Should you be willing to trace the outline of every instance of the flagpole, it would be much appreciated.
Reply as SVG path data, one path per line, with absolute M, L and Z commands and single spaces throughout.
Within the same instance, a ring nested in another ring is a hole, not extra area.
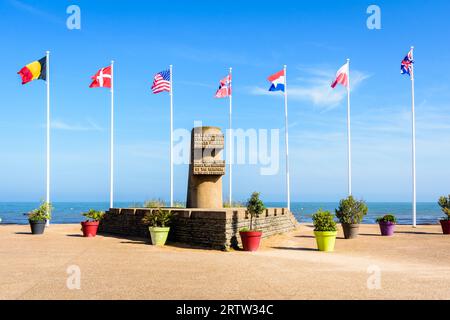
M 348 142 L 347 140 L 348 148 L 348 193 L 350 197 L 352 194 L 352 170 L 351 143 L 351 130 L 350 109 L 350 59 L 347 59 L 348 69 L 348 76 L 347 97 L 347 136 Z
M 230 84 L 229 101 L 229 206 L 232 207 L 232 169 L 233 153 L 232 132 L 232 69 L 230 66 L 229 71 Z
M 287 202 L 287 207 L 289 211 L 290 209 L 290 203 L 291 205 L 290 196 L 290 179 L 289 158 L 289 149 L 288 128 L 288 117 L 287 84 L 287 67 L 288 66 L 284 65 L 284 74 L 285 78 L 284 84 L 285 112 L 285 138 L 286 160 L 286 180 Z
M 111 129 L 110 136 L 111 134 L 110 141 L 110 208 L 114 208 L 114 62 L 112 59 L 111 64 L 111 118 L 110 131 Z
M 412 165 L 413 195 L 413 227 L 415 228 L 417 224 L 416 219 L 416 144 L 415 111 L 415 80 L 414 69 L 414 65 L 412 62 L 411 67 L 411 73 L 412 95 Z M 412 59 L 413 61 L 413 56 L 414 46 L 411 46 Z
M 174 190 L 173 185 L 174 176 L 173 167 L 173 65 L 170 65 L 170 207 L 173 207 L 174 203 L 173 194 Z
M 47 121 L 46 136 L 47 140 L 46 153 L 46 193 L 47 213 L 49 213 L 50 207 L 49 205 L 51 200 L 50 195 L 50 160 L 51 162 L 50 155 L 50 51 L 46 51 L 46 67 L 47 101 Z M 46 225 L 49 226 L 50 224 L 50 220 L 47 220 Z

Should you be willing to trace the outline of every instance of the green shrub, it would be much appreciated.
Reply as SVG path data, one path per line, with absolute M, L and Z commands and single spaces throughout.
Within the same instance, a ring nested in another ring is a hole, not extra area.
M 395 216 L 391 214 L 388 214 L 382 217 L 378 217 L 376 220 L 377 223 L 383 222 L 387 223 L 388 222 L 395 224 L 397 223 L 397 220 Z
M 162 199 L 152 199 L 146 201 L 142 204 L 135 203 L 130 206 L 130 208 L 158 208 L 167 207 L 170 205 L 167 203 Z M 185 202 L 179 201 L 174 201 L 173 206 L 173 208 L 186 208 Z
M 143 206 L 143 204 L 138 202 L 134 202 L 132 203 L 127 207 L 130 208 L 142 208 Z
M 438 203 L 442 210 L 446 216 L 443 220 L 450 220 L 450 195 L 448 195 L 448 197 L 443 196 L 439 198 L 439 199 Z
M 317 212 L 312 215 L 313 223 L 315 228 L 314 231 L 324 232 L 327 231 L 333 231 L 333 232 L 337 231 L 335 219 L 334 221 L 334 215 L 331 214 L 330 211 L 324 211 L 320 208 Z
M 101 211 L 93 210 L 95 209 L 90 209 L 88 212 L 82 213 L 83 216 L 87 218 L 88 221 L 93 221 L 97 222 L 103 219 L 105 212 Z
M 184 202 L 178 201 L 174 201 L 173 206 L 173 208 L 186 208 L 186 206 Z
M 39 207 L 40 208 L 35 209 L 28 214 L 28 219 L 35 222 L 39 221 L 43 221 L 50 220 L 51 218 L 51 213 L 53 209 L 51 203 L 43 202 L 42 203 Z
M 259 197 L 260 193 L 256 192 L 253 192 L 250 198 L 247 202 L 247 211 L 250 216 L 250 224 L 249 228 L 242 229 L 239 231 L 245 232 L 252 231 L 256 231 L 254 228 L 254 219 L 259 217 L 264 211 L 266 209 L 263 202 L 261 201 Z
M 152 199 L 144 202 L 144 208 L 157 208 L 166 207 L 166 204 L 164 200 L 160 199 Z
M 363 217 L 367 214 L 368 208 L 364 201 L 362 200 L 359 201 L 354 199 L 352 195 L 347 198 L 341 200 L 339 204 L 339 208 L 335 210 L 337 217 L 341 223 L 350 224 L 358 224 L 362 222 Z
M 144 216 L 142 220 L 143 223 L 151 227 L 168 227 L 170 224 L 173 216 L 172 212 L 159 208 L 157 209 L 148 211 Z
M 224 208 L 242 208 L 246 207 L 246 204 L 242 202 L 236 201 L 237 202 L 233 201 L 231 204 L 227 201 L 228 202 L 224 202 L 223 205 Z

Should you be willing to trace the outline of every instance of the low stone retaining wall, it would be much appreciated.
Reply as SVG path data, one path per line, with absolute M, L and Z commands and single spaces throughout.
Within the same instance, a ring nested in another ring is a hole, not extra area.
M 232 208 L 228 209 L 166 209 L 173 212 L 174 216 L 169 237 L 170 241 L 183 243 L 191 245 L 223 250 L 240 245 L 240 241 L 239 230 L 249 226 L 250 217 L 247 213 L 245 208 Z M 99 227 L 99 232 L 128 236 L 132 236 L 149 238 L 149 234 L 148 227 L 144 225 L 141 221 L 146 212 L 155 209 L 139 208 L 128 208 L 126 209 L 114 208 L 107 211 Z M 285 208 L 268 208 L 256 221 L 257 228 L 263 231 L 264 238 L 277 234 L 288 232 L 293 230 L 297 227 L 298 223 L 292 213 Z

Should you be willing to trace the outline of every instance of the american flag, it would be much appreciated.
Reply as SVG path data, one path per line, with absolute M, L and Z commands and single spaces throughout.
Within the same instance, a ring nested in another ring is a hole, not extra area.
M 154 78 L 153 84 L 151 90 L 152 88 L 153 93 L 156 94 L 165 91 L 170 92 L 171 86 L 170 82 L 171 80 L 171 76 L 170 71 L 169 69 L 160 72 L 155 75 Z
M 401 74 L 406 74 L 411 76 L 411 72 L 413 64 L 414 64 L 413 57 L 413 53 L 412 48 L 407 55 L 403 60 L 401 64 Z

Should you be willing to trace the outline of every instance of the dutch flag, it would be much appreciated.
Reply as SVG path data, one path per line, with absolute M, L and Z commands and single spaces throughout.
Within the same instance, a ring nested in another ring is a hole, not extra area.
M 269 87 L 269 91 L 280 91 L 284 92 L 285 90 L 285 75 L 284 70 L 282 70 L 268 77 L 268 79 L 272 84 L 270 88 Z

